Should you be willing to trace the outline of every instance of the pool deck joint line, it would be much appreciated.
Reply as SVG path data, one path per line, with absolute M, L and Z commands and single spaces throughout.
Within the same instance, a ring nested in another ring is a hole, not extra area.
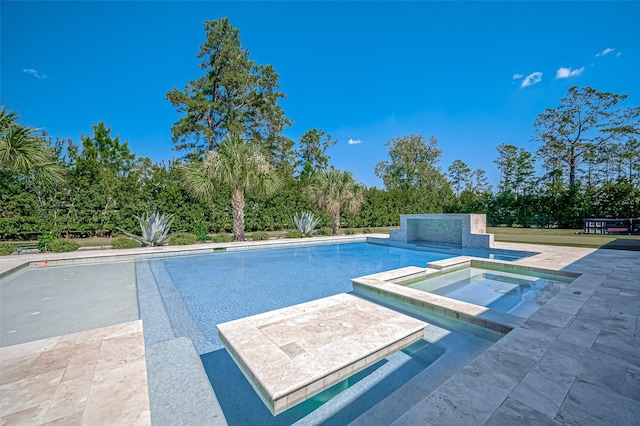
M 217 325 L 222 343 L 274 416 L 308 399 L 365 368 L 423 338 L 427 323 L 352 295 L 345 293 Z

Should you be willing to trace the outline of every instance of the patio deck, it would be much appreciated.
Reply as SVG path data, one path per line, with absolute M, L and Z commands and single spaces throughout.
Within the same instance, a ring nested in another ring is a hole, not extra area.
M 480 425 L 546 424 L 638 424 L 640 417 L 640 278 L 640 252 L 571 248 L 509 243 L 495 243 L 496 248 L 536 251 L 540 254 L 515 262 L 519 264 L 577 272 L 583 275 L 553 298 L 532 316 L 432 392 L 424 394 L 420 373 L 387 398 L 354 420 L 356 425 L 383 424 L 409 425 L 466 424 Z M 28 261 L 71 259 L 78 261 L 96 260 L 105 256 L 113 259 L 152 253 L 157 254 L 176 253 L 177 247 L 148 250 L 141 249 L 0 257 L 0 277 Z M 18 381 L 10 381 L 6 372 L 12 357 L 5 357 L 6 350 L 16 350 L 13 345 L 0 351 L 3 383 L 0 387 L 1 420 L 8 421 L 8 413 L 16 413 L 19 402 L 11 397 L 16 394 Z M 187 419 L 197 417 L 202 410 L 214 410 L 210 414 L 224 424 L 224 415 L 216 409 L 199 404 L 161 417 L 154 417 L 153 403 L 150 414 L 154 424 L 184 424 Z M 33 387 L 28 392 L 40 396 L 40 410 L 53 406 L 56 392 L 45 394 Z M 149 425 L 149 404 L 141 403 L 134 418 Z M 107 371 L 116 372 L 119 356 L 104 352 Z M 239 243 L 200 245 L 197 250 L 209 250 L 213 247 L 239 247 Z M 148 398 L 148 388 L 140 383 L 136 396 L 140 402 Z M 103 393 L 100 398 L 104 404 L 117 407 L 115 396 Z M 87 400 L 83 407 L 83 417 L 92 418 L 91 407 Z M 58 385 L 64 381 L 56 375 L 50 379 Z M 33 409 L 34 419 L 43 417 L 39 410 Z M 10 331 L 0 324 L 0 332 L 4 335 Z M 87 360 L 86 367 L 94 364 L 96 360 Z M 149 383 L 155 379 L 149 371 Z M 82 424 L 80 416 L 74 424 Z M 177 382 L 176 393 L 182 390 Z
M 50 425 L 111 424 L 150 425 L 150 414 L 144 341 L 141 320 L 131 322 L 0 348 L 0 419 L 3 425 Z

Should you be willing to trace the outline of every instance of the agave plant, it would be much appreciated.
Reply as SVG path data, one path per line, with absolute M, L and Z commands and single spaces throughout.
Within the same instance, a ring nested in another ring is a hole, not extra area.
M 158 246 L 166 244 L 169 238 L 169 229 L 174 219 L 174 215 L 167 215 L 156 213 L 150 214 L 145 214 L 141 217 L 135 217 L 139 221 L 142 232 L 142 236 L 140 237 L 120 228 L 117 228 L 127 235 L 137 240 L 143 244 L 143 246 Z
M 302 212 L 299 216 L 297 212 L 294 216 L 293 221 L 300 232 L 304 235 L 309 235 L 313 231 L 319 220 L 314 218 L 314 214 L 309 212 Z

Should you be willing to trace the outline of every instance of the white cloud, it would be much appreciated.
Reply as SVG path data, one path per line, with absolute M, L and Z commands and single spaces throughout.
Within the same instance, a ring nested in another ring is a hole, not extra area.
M 614 51 L 616 49 L 612 48 L 607 48 L 602 51 L 603 52 L 598 53 L 595 55 L 596 57 L 600 56 L 604 56 Z
M 571 68 L 566 68 L 562 67 L 557 70 L 556 75 L 556 79 L 559 79 L 572 77 L 581 75 L 584 71 L 584 67 L 575 70 L 571 70 Z
M 33 69 L 34 68 L 30 68 L 28 69 L 23 69 L 23 72 L 26 73 L 30 74 L 39 79 L 45 79 L 48 77 L 45 75 L 40 75 L 37 70 Z
M 616 58 L 620 56 L 621 56 L 621 51 L 618 51 L 615 56 Z
M 542 72 L 534 72 L 525 77 L 521 85 L 521 89 L 538 83 L 541 82 L 542 78 Z
M 349 144 L 347 145 L 354 145 L 362 143 L 362 141 L 358 139 L 349 139 L 347 143 Z
M 524 75 L 517 73 L 513 75 L 512 79 L 515 80 L 520 79 L 524 77 Z

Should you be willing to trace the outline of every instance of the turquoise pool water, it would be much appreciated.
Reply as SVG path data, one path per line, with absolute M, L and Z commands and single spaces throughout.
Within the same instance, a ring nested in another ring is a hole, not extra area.
M 350 278 L 407 266 L 425 267 L 428 262 L 444 259 L 451 256 L 443 254 L 401 249 L 363 243 L 349 243 L 289 248 L 234 252 L 222 252 L 198 256 L 180 257 L 150 260 L 153 268 L 159 278 L 165 271 L 175 286 L 205 339 L 216 347 L 221 347 L 215 325 L 221 323 L 353 290 Z

